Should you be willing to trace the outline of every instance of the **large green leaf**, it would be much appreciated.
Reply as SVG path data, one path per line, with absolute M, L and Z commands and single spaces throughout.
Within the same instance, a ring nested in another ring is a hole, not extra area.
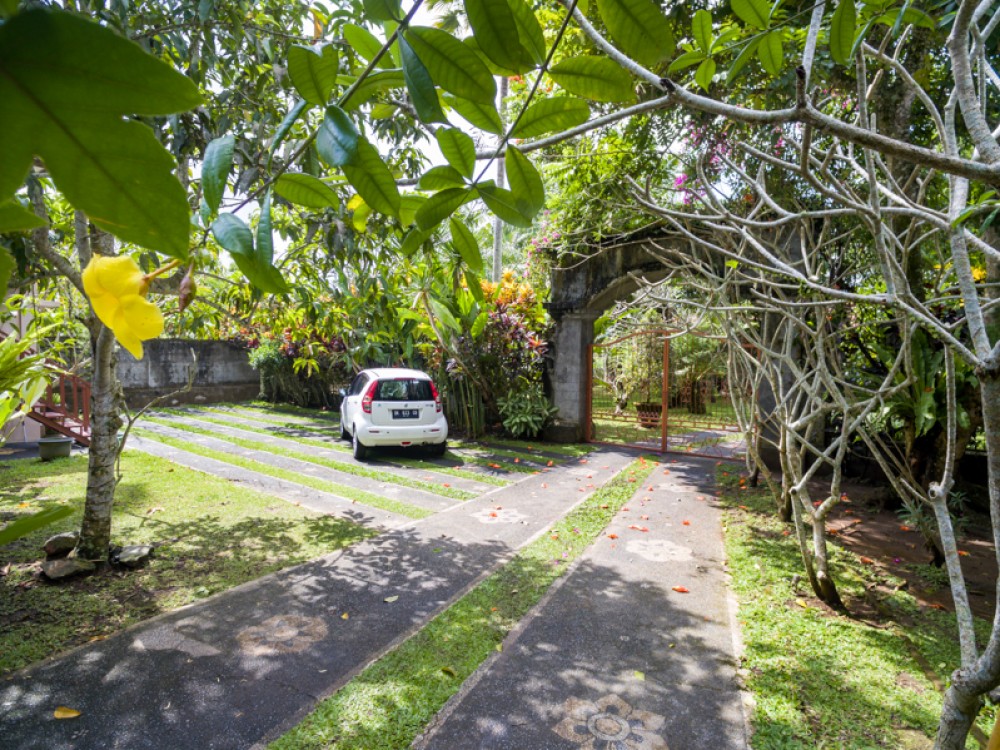
M 715 60 L 711 58 L 706 58 L 699 66 L 695 74 L 695 80 L 702 89 L 707 92 L 711 84 L 717 68 Z
M 378 21 L 394 21 L 402 18 L 401 6 L 399 0 L 364 0 L 363 3 L 365 14 L 370 19 Z
M 292 203 L 313 209 L 335 208 L 339 207 L 340 203 L 339 197 L 333 189 L 316 177 L 300 173 L 285 173 L 280 176 L 275 185 L 275 191 L 278 195 Z
M 352 120 L 343 110 L 335 106 L 331 106 L 326 108 L 326 115 L 317 133 L 316 142 L 317 151 L 322 159 L 329 165 L 335 167 L 342 167 L 357 160 L 358 156 L 360 136 Z
M 588 55 L 565 59 L 551 69 L 549 73 L 558 84 L 570 93 L 595 101 L 622 103 L 630 103 L 636 100 L 631 76 L 625 69 L 607 57 Z
M 418 228 L 426 232 L 431 230 L 451 215 L 470 198 L 472 190 L 466 186 L 461 188 L 450 188 L 439 192 L 431 196 L 418 210 L 415 217 Z
M 67 505 L 51 506 L 30 515 L 17 518 L 9 523 L 0 530 L 0 546 L 6 545 L 37 530 L 69 516 L 74 512 L 74 507 Z
M 528 108 L 511 134 L 515 138 L 531 138 L 568 129 L 586 122 L 590 116 L 590 107 L 584 100 L 568 97 L 555 97 L 537 101 Z
M 452 241 L 459 254 L 472 271 L 479 273 L 483 273 L 483 262 L 481 250 L 473 232 L 459 219 L 453 217 L 449 223 Z
M 400 208 L 400 197 L 394 177 L 388 167 L 383 161 L 375 147 L 364 139 L 360 139 L 357 144 L 357 157 L 355 162 L 341 166 L 349 182 L 368 205 L 383 214 L 390 216 L 397 216 Z
M 502 135 L 504 130 L 500 116 L 494 103 L 484 104 L 445 94 L 443 98 L 447 104 L 453 108 L 462 118 L 478 129 L 497 135 Z
M 420 120 L 426 123 L 439 122 L 446 122 L 447 120 L 440 106 L 436 87 L 428 71 L 405 38 L 401 35 L 398 40 L 405 82 L 412 102 Z
M 345 110 L 355 110 L 367 102 L 377 94 L 389 90 L 404 87 L 406 78 L 401 70 L 393 69 L 391 70 L 382 70 L 371 74 L 364 78 L 351 95 L 342 105 Z M 350 85 L 356 80 L 357 76 L 345 76 L 338 76 L 338 81 L 346 85 Z
M 541 65 L 545 60 L 547 51 L 543 31 L 530 5 L 524 0 L 508 0 L 518 29 L 520 42 L 527 51 L 536 65 Z
M 288 50 L 288 72 L 293 84 L 301 97 L 311 104 L 319 106 L 325 105 L 336 82 L 339 63 L 336 52 L 331 44 L 324 46 L 320 55 L 310 47 L 294 45 Z
M 276 131 L 269 150 L 268 165 L 270 165 L 270 160 L 284 141 L 290 131 L 299 117 L 306 108 L 308 103 L 305 100 L 299 99 L 282 121 Z
M 46 226 L 46 221 L 27 209 L 14 199 L 0 203 L 0 234 L 24 231 Z M 6 289 L 5 285 L 0 285 L 0 292 Z
M 525 214 L 515 195 L 511 191 L 498 187 L 490 183 L 478 184 L 478 192 L 487 206 L 493 213 L 504 221 L 515 226 L 523 228 L 530 228 L 532 224 L 532 217 Z
M 840 0 L 838 6 L 833 15 L 830 30 L 830 51 L 834 61 L 841 65 L 847 65 L 850 61 L 856 29 L 857 17 L 854 0 Z
M 464 0 L 465 11 L 479 47 L 485 56 L 501 67 L 519 73 L 526 72 L 535 66 L 530 52 L 522 46 L 516 21 L 507 0 Z
M 758 36 L 750 40 L 741 51 L 730 67 L 727 73 L 727 83 L 732 82 L 753 57 L 759 46 L 762 38 Z
M 351 48 L 367 62 L 373 61 L 382 48 L 383 44 L 376 36 L 363 27 L 350 23 L 344 25 L 342 33 Z M 378 63 L 378 67 L 391 67 L 393 63 L 390 55 L 384 55 Z
M 260 265 L 272 266 L 273 256 L 273 246 L 271 200 L 271 191 L 269 188 L 265 193 L 261 203 L 256 234 L 257 238 L 255 256 Z
M 412 224 L 415 220 L 416 213 L 423 204 L 427 200 L 426 196 L 413 193 L 410 193 L 401 195 L 399 215 L 400 222 L 403 227 L 407 227 Z
M 714 37 L 712 26 L 712 17 L 709 11 L 703 9 L 696 12 L 692 21 L 692 35 L 699 48 L 706 55 L 710 54 Z
M 471 178 L 475 167 L 475 145 L 471 137 L 457 128 L 441 128 L 436 131 L 435 136 L 442 153 L 452 167 L 466 177 Z
M 438 29 L 414 26 L 403 34 L 430 73 L 435 83 L 443 89 L 459 97 L 484 104 L 493 104 L 496 96 L 496 85 L 493 77 L 485 65 L 473 51 L 449 34 Z
M 522 211 L 525 215 L 534 217 L 543 206 L 545 201 L 544 186 L 540 175 L 528 158 L 515 147 L 508 144 L 505 156 L 505 169 L 511 191 L 518 201 Z
M 186 193 L 172 173 L 176 163 L 145 124 L 125 119 L 132 115 L 163 115 L 190 109 L 202 103 L 197 88 L 190 80 L 114 32 L 77 16 L 61 11 L 32 10 L 20 13 L 0 26 L 0 99 L 3 111 L 3 156 L 0 160 L 0 200 L 10 196 L 23 181 L 35 155 L 42 158 L 54 182 L 73 206 L 85 212 L 94 224 L 122 239 L 178 257 L 187 256 L 190 225 Z
M 218 216 L 212 225 L 211 230 L 216 241 L 233 256 L 241 255 L 252 259 L 254 255 L 253 238 L 253 233 L 243 220 L 234 214 L 224 213 Z
M 769 32 L 764 36 L 758 49 L 758 55 L 764 69 L 772 76 L 778 76 L 781 72 L 784 63 L 783 52 L 782 32 L 779 30 L 774 30 Z
M 770 24 L 770 7 L 765 0 L 730 0 L 731 8 L 736 15 L 748 25 L 754 28 L 763 30 L 768 28 Z
M 654 66 L 672 56 L 675 44 L 671 27 L 658 5 L 651 0 L 598 0 L 598 9 L 612 37 L 626 54 L 645 66 Z
M 690 50 L 682 54 L 672 61 L 668 68 L 668 73 L 673 73 L 699 64 L 707 58 L 701 50 L 696 49 Z
M 465 180 L 460 172 L 450 165 L 440 165 L 430 169 L 420 178 L 419 185 L 422 190 L 427 190 L 431 191 L 445 189 L 453 187 L 463 187 L 465 184 Z
M 205 202 L 213 215 L 218 211 L 233 164 L 233 154 L 235 142 L 235 136 L 227 135 L 212 140 L 206 147 L 202 165 L 202 189 Z
M 5 294 L 9 283 L 17 264 L 15 259 L 11 253 L 4 246 L 0 245 L 0 288 Z
M 407 233 L 402 242 L 400 248 L 400 252 L 406 257 L 411 257 L 430 237 L 430 232 L 425 232 L 415 227 Z

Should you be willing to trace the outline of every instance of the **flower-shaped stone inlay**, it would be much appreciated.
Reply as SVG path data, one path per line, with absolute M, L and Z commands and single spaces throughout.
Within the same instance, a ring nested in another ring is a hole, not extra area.
M 574 698 L 568 699 L 564 705 L 565 718 L 553 728 L 554 732 L 565 739 L 578 744 L 580 750 L 669 750 L 666 741 L 656 733 L 664 724 L 665 718 L 660 715 L 636 709 L 617 696 L 609 695 L 595 702 Z
M 281 653 L 293 653 L 302 651 L 324 638 L 328 633 L 326 624 L 318 618 L 293 615 L 279 615 L 268 619 L 259 625 L 249 627 L 240 632 L 237 638 L 243 650 L 255 656 L 263 656 Z
M 482 523 L 503 523 L 510 524 L 517 523 L 527 519 L 526 515 L 515 509 L 485 509 L 472 514 L 471 516 Z
M 636 539 L 628 542 L 626 546 L 627 551 L 652 562 L 664 562 L 689 560 L 693 558 L 693 553 L 690 548 L 665 540 L 658 540 Z

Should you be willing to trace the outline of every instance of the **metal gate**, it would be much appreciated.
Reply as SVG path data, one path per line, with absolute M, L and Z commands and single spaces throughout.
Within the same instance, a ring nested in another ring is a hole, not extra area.
M 730 397 L 726 365 L 727 342 L 723 339 L 702 334 L 664 330 L 647 330 L 590 346 L 589 355 L 587 439 L 591 442 L 622 444 L 660 452 L 675 451 L 698 455 L 732 459 L 741 457 L 746 449 Z

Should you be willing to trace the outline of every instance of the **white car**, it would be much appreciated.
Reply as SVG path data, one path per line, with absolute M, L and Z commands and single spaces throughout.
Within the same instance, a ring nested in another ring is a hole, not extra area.
M 352 439 L 354 457 L 361 461 L 367 457 L 369 449 L 378 446 L 428 446 L 433 454 L 439 456 L 445 453 L 448 428 L 439 393 L 430 377 L 425 373 L 417 370 L 397 368 L 367 369 L 357 374 L 349 388 L 340 393 L 343 397 L 340 409 L 341 439 Z

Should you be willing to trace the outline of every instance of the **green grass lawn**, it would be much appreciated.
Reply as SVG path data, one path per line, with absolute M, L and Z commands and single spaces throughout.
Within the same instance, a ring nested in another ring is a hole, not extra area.
M 765 489 L 737 490 L 735 473 L 719 471 L 727 510 L 726 547 L 733 586 L 740 602 L 738 617 L 742 629 L 747 685 L 755 700 L 752 746 L 757 750 L 907 748 L 930 748 L 943 699 L 929 677 L 943 684 L 959 662 L 956 627 L 950 614 L 919 606 L 911 595 L 897 588 L 902 581 L 862 562 L 856 554 L 831 544 L 832 569 L 844 599 L 858 617 L 836 616 L 814 598 L 804 574 L 794 534 L 777 519 L 774 502 Z M 979 723 L 987 735 L 992 727 L 993 709 L 989 709 Z M 795 575 L 802 576 L 802 581 L 793 585 Z M 979 746 L 970 738 L 969 748 Z M 990 625 L 981 621 L 986 634 Z
M 111 568 L 89 577 L 51 584 L 39 572 L 42 542 L 51 534 L 78 528 L 85 489 L 87 457 L 76 457 L 45 463 L 33 459 L 0 463 L 0 520 L 8 521 L 52 503 L 67 503 L 78 510 L 73 516 L 0 549 L 0 676 L 87 641 L 106 636 L 142 620 L 297 563 L 303 562 L 369 537 L 375 533 L 353 523 L 308 511 L 285 501 L 131 450 L 122 457 L 123 480 L 118 489 L 113 521 L 113 544 L 156 544 L 156 555 L 146 567 L 132 571 Z

